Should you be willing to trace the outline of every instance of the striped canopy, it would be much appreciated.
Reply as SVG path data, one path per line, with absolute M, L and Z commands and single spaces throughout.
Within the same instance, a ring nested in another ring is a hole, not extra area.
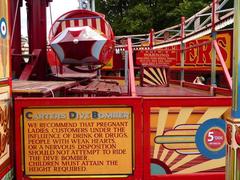
M 71 27 L 77 27 L 88 26 L 104 34 L 105 34 L 108 39 L 114 40 L 114 35 L 111 27 L 107 21 L 106 22 L 105 17 L 104 15 L 99 13 L 86 10 L 75 10 L 66 13 L 59 17 L 53 24 L 50 30 L 49 35 L 49 40 L 50 40 L 55 36 L 61 32 L 66 28 Z
M 66 13 L 59 17 L 53 24 L 50 30 L 49 34 L 49 38 L 50 44 L 53 49 L 57 55 L 59 60 L 62 64 L 81 65 L 103 65 L 107 64 L 109 60 L 113 58 L 114 48 L 114 35 L 111 27 L 105 19 L 104 15 L 99 13 L 86 10 L 75 10 Z
M 113 52 L 113 41 L 107 39 L 106 36 L 87 26 L 81 27 L 75 27 L 67 28 L 60 33 L 51 40 L 50 43 L 51 46 L 57 55 L 62 64 L 72 64 L 76 65 L 91 64 L 96 64 L 100 65 L 101 64 L 105 65 L 109 61 L 112 56 Z

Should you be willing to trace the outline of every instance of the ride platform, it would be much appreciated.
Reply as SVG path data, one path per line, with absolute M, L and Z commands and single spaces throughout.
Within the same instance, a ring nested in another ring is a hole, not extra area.
M 138 96 L 147 97 L 185 97 L 202 97 L 211 96 L 209 92 L 203 90 L 187 88 L 188 87 L 182 87 L 178 85 L 172 84 L 171 84 L 167 87 L 143 87 L 137 86 L 136 88 L 136 92 Z
M 18 96 L 29 97 L 48 97 L 55 96 L 55 94 L 59 93 L 63 95 L 65 94 L 66 90 L 79 84 L 75 81 L 28 81 L 16 80 L 12 82 L 13 86 L 12 87 L 12 92 L 14 97 Z
M 90 97 L 94 97 L 117 96 L 123 96 L 127 95 L 127 87 L 119 85 L 118 81 L 110 80 L 102 80 L 94 79 L 91 83 L 84 85 L 79 84 L 77 81 L 23 81 L 19 80 L 13 81 L 13 92 L 12 90 L 14 96 L 33 97 L 39 97 L 60 96 L 69 96 Z M 170 84 L 169 86 L 165 87 L 160 86 L 152 87 L 148 87 L 136 86 L 136 92 L 137 96 L 142 97 L 208 97 L 212 96 L 209 91 L 201 89 L 194 88 L 184 87 L 174 84 Z
M 118 82 L 110 80 L 101 80 L 95 79 L 97 80 L 94 80 L 90 83 L 87 85 L 79 85 L 76 87 L 71 88 L 67 91 L 71 94 L 74 94 L 78 96 L 86 96 L 90 97 L 97 96 L 121 96 L 122 94 L 121 89 L 118 83 Z

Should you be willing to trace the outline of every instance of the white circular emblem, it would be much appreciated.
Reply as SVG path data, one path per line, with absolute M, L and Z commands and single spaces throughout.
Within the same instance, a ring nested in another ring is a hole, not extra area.
M 0 21 L 0 34 L 2 38 L 6 38 L 7 34 L 7 23 L 5 19 L 6 18 L 1 18 Z

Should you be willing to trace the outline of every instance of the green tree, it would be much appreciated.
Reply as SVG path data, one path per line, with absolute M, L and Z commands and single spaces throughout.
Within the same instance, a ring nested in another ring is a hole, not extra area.
M 141 3 L 139 3 L 132 8 L 127 11 L 126 14 L 119 23 L 121 24 L 121 28 L 116 30 L 116 33 L 119 34 L 123 33 L 132 34 L 142 32 L 147 32 L 149 31 L 149 27 L 152 27 L 153 23 L 153 18 L 152 14 L 149 10 L 149 5 Z
M 205 7 L 212 2 L 208 0 L 195 1 L 191 0 L 184 0 L 180 2 L 179 3 L 179 4 L 174 7 L 176 8 L 174 8 L 166 14 L 167 19 L 175 19 L 174 23 L 179 23 L 180 21 L 181 16 L 190 17 L 200 10 Z
M 168 27 L 172 25 L 179 24 L 181 16 L 185 16 L 187 18 L 193 15 L 200 10 L 212 2 L 212 0 L 158 0 L 96 0 L 96 6 L 98 11 L 106 15 L 107 20 L 110 22 L 116 35 L 130 34 L 143 33 L 148 33 L 151 28 L 158 30 Z

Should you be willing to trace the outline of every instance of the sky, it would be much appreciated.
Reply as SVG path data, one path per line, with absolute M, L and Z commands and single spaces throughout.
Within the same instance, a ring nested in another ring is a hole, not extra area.
M 72 10 L 77 9 L 79 5 L 78 0 L 53 0 L 50 4 L 52 12 L 53 23 L 60 15 L 61 15 L 68 11 Z M 26 10 L 25 3 L 24 1 L 23 6 L 21 9 L 21 13 L 22 31 L 22 35 L 25 36 L 27 35 L 27 23 Z M 48 6 L 47 11 L 47 35 L 49 32 L 49 30 L 51 26 L 50 15 L 50 9 Z

